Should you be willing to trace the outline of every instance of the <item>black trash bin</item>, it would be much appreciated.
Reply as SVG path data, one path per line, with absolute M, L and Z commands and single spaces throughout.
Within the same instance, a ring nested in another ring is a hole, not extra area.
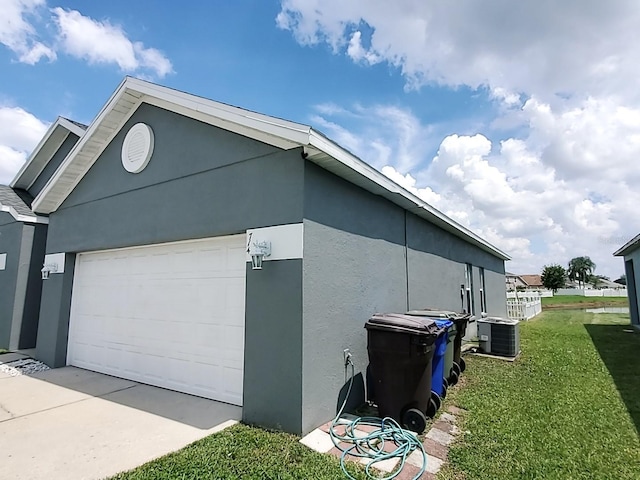
M 472 314 L 461 313 L 457 313 L 456 316 L 448 318 L 456 324 L 457 331 L 456 336 L 454 339 L 454 370 L 456 367 L 460 370 L 457 375 L 459 375 L 466 370 L 466 364 L 461 354 L 462 341 L 467 329 L 468 324 L 472 317 Z
M 436 339 L 440 331 L 435 323 L 428 324 L 408 315 L 394 314 L 376 314 L 365 323 L 368 337 L 369 372 L 373 389 L 373 400 L 377 403 L 380 417 L 391 417 L 406 428 L 421 434 L 426 426 L 426 411 L 430 409 L 431 393 L 432 362 Z
M 461 354 L 461 350 L 463 338 L 465 336 L 468 323 L 472 319 L 472 315 L 467 313 L 460 313 L 451 311 L 428 308 L 418 310 L 414 310 L 407 312 L 408 315 L 425 316 L 436 318 L 441 318 L 453 321 L 456 327 L 456 334 L 453 341 L 453 368 L 458 376 L 466 370 L 466 364 Z

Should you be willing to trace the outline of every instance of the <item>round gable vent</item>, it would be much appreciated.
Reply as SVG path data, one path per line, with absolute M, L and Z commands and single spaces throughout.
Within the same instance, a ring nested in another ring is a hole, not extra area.
M 137 123 L 129 130 L 123 142 L 121 158 L 123 166 L 128 172 L 135 173 L 141 172 L 147 165 L 152 155 L 154 146 L 154 137 L 152 129 L 147 125 L 143 123 Z

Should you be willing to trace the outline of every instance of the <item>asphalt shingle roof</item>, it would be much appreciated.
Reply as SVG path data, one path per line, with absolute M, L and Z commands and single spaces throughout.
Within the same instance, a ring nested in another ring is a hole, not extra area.
M 33 216 L 34 214 L 30 207 L 33 199 L 26 191 L 19 189 L 14 189 L 5 185 L 0 185 L 0 204 L 6 206 L 12 207 L 18 214 L 23 215 Z
M 73 120 L 65 117 L 61 117 L 68 121 L 80 127 L 85 130 L 89 127 L 88 126 L 79 122 Z

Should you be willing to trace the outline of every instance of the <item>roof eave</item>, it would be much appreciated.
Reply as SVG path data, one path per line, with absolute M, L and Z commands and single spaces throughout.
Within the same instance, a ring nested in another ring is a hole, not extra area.
M 58 117 L 54 123 L 50 125 L 46 133 L 34 149 L 9 185 L 13 188 L 17 188 L 28 189 L 42 172 L 57 150 L 66 139 L 71 132 L 81 138 L 85 131 L 79 126 L 63 117 Z M 53 154 L 49 155 L 35 171 L 31 172 L 38 158 L 47 144 L 51 142 L 54 135 L 59 129 L 63 129 L 63 135 L 56 139 L 56 144 L 52 146 Z
M 237 132 L 284 149 L 292 148 L 307 143 L 310 127 L 252 112 L 157 85 L 130 77 L 126 77 L 89 126 L 82 138 L 69 153 L 58 170 L 49 180 L 33 203 L 33 210 L 39 213 L 49 214 L 57 209 L 133 113 L 144 102 L 190 116 L 204 122 Z M 82 154 L 86 155 L 86 162 L 78 168 L 71 164 Z M 57 185 L 59 191 L 53 191 Z M 88 152 L 83 152 L 86 146 Z
M 633 238 L 619 249 L 613 253 L 613 256 L 624 256 L 640 247 L 640 234 Z
M 310 127 L 206 99 L 130 77 L 126 77 L 73 148 L 33 202 L 32 209 L 37 213 L 49 214 L 57 209 L 141 103 L 145 102 L 180 113 L 216 126 L 245 135 L 284 149 L 305 147 L 311 161 L 327 166 L 327 159 L 333 159 L 335 168 L 343 178 L 384 197 L 493 255 L 503 260 L 511 260 L 508 255 L 405 189 L 371 166 Z
M 48 218 L 43 216 L 35 215 L 27 215 L 19 214 L 13 207 L 5 205 L 0 204 L 0 211 L 8 213 L 17 221 L 25 223 L 49 224 Z
M 400 196 L 404 202 L 408 201 L 412 207 L 403 206 L 408 210 L 428 220 L 449 232 L 472 243 L 491 254 L 503 260 L 511 260 L 510 256 L 433 207 L 354 155 L 344 149 L 320 133 L 311 128 L 309 139 L 309 144 L 345 165 L 360 175 L 365 177 L 381 187 L 380 194 L 399 204 L 394 195 Z

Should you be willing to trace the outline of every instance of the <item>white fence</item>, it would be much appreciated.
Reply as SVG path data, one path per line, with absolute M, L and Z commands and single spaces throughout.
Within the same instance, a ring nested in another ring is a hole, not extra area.
M 560 289 L 554 294 L 558 296 L 569 295 L 575 295 L 589 297 L 627 297 L 628 295 L 626 289 Z
M 506 305 L 508 318 L 519 320 L 528 320 L 540 314 L 542 310 L 541 302 L 540 298 L 530 298 L 525 301 L 518 301 L 514 299 L 508 299 Z
M 541 291 L 533 290 L 525 290 L 523 291 L 511 291 L 507 292 L 507 298 L 512 299 L 512 298 L 521 299 L 527 299 L 532 298 L 534 299 L 546 297 L 553 297 L 553 292 L 549 290 L 539 290 Z

